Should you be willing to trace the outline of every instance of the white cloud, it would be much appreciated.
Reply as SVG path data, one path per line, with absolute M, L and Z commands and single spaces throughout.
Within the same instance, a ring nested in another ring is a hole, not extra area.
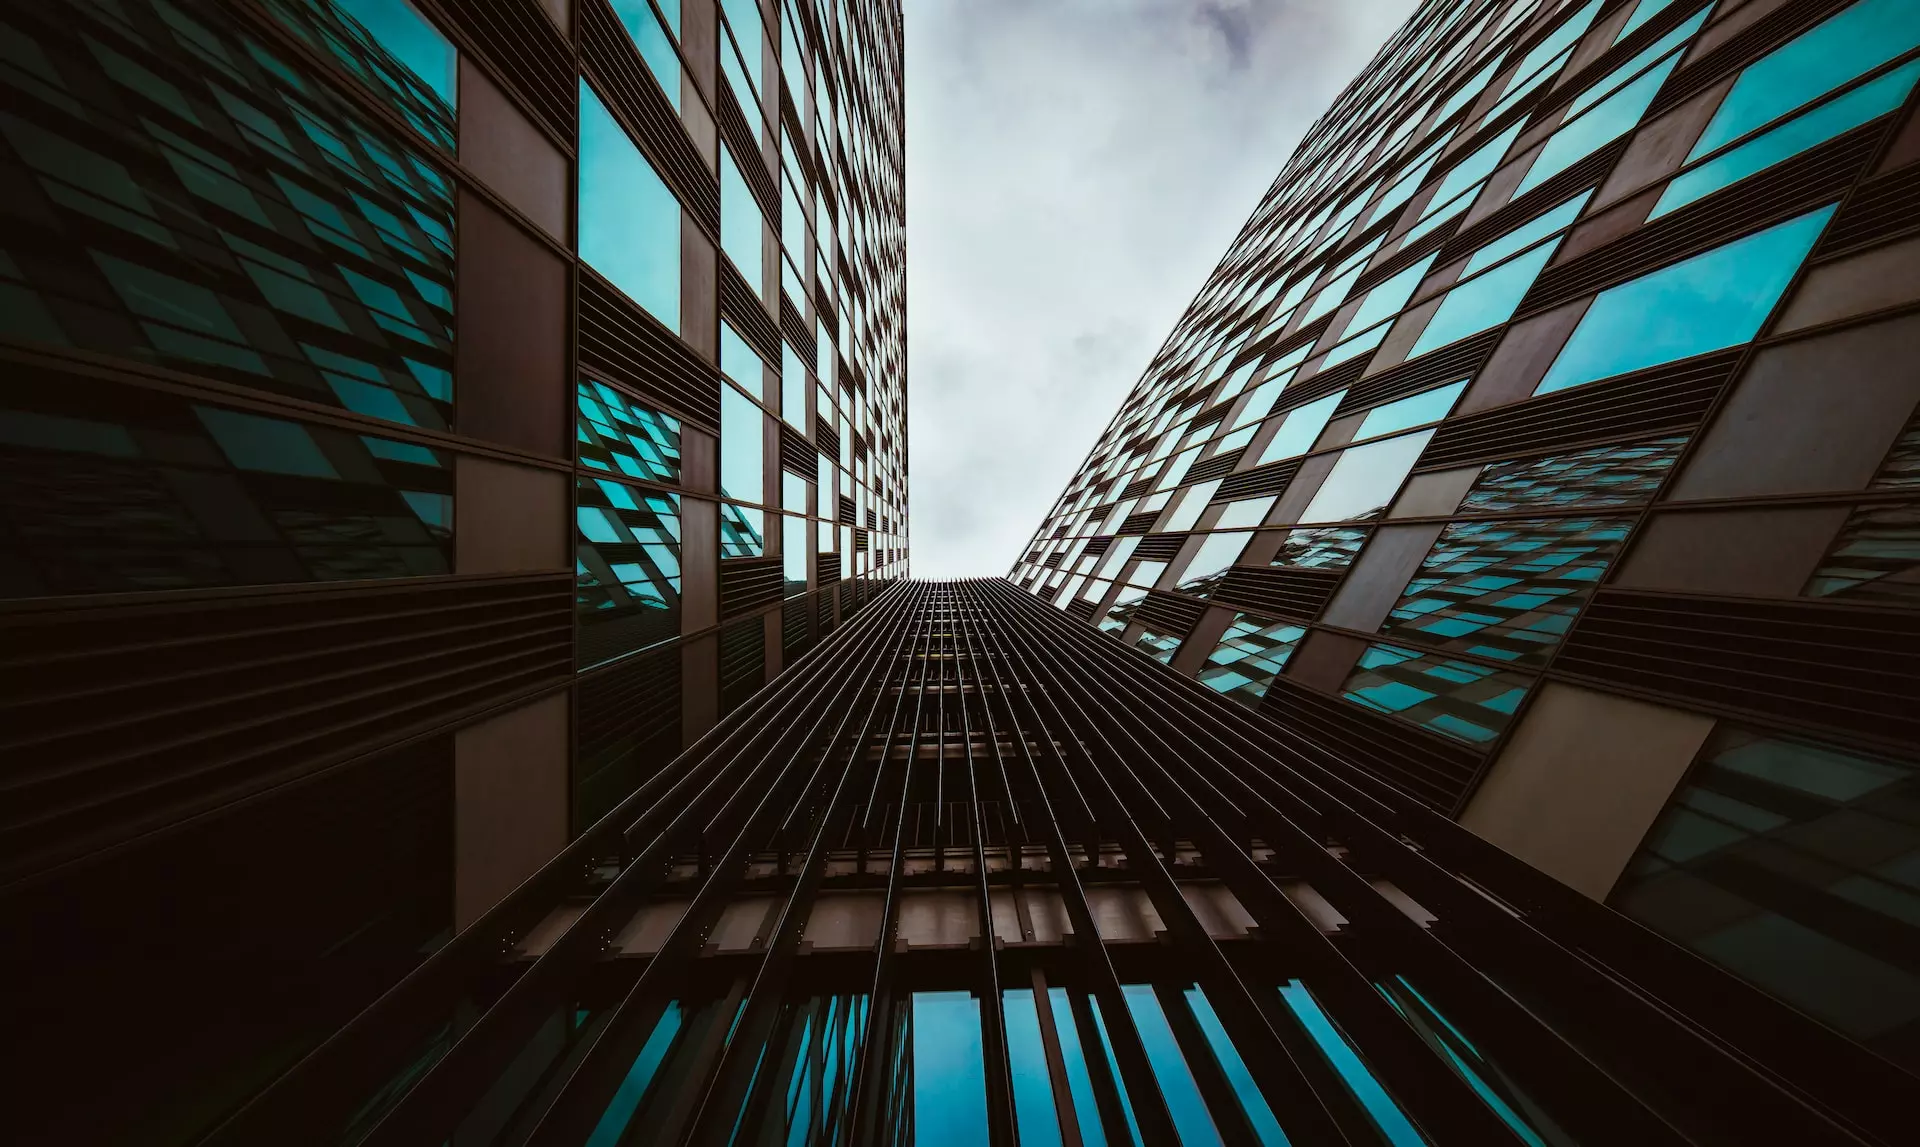
M 1416 6 L 1413 0 L 1345 0 L 1337 4 L 1249 0 L 908 0 L 906 11 L 910 462 L 913 572 L 921 578 L 1004 574 L 1127 391 L 1310 124 Z

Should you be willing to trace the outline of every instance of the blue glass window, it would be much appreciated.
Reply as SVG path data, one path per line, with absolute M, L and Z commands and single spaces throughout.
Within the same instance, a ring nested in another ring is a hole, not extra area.
M 1377 986 L 1393 1007 L 1528 1147 L 1576 1147 L 1577 1142 L 1546 1115 L 1537 1101 L 1528 1096 L 1459 1029 L 1457 1025 L 1442 1014 L 1402 975 Z
M 1671 179 L 1649 216 L 1653 219 L 1739 181 L 1895 109 L 1903 103 L 1920 74 L 1920 61 L 1914 61 L 1852 90 Z
M 764 259 L 763 238 L 765 223 L 758 202 L 724 143 L 720 150 L 721 216 L 722 248 L 757 296 L 764 294 Z M 756 156 L 749 162 L 759 162 Z
M 1705 9 L 1608 76 L 1574 98 L 1567 113 L 1572 118 L 1551 136 L 1513 193 L 1520 196 L 1606 144 L 1634 129 L 1680 58 L 1680 47 L 1704 22 L 1710 10 Z M 1663 53 L 1665 57 L 1630 81 L 1621 82 Z
M 1049 1070 L 1043 1048 L 1042 1032 L 1032 989 L 1002 991 L 1005 1030 L 1018 1136 L 1021 1144 L 1054 1145 L 1062 1143 L 1059 1120 L 1056 1113 Z
M 1920 601 L 1920 503 L 1866 503 L 1852 512 L 1803 592 L 1808 596 L 1913 604 Z
M 764 512 L 759 508 L 741 506 L 724 501 L 720 507 L 720 554 L 721 558 L 758 557 L 765 553 Z
M 782 517 L 782 563 L 786 597 L 792 597 L 807 592 L 808 574 L 808 540 L 811 532 L 807 518 L 785 513 Z
M 1541 270 L 1547 265 L 1558 245 L 1558 240 L 1551 240 L 1453 288 L 1446 294 L 1408 354 L 1410 359 L 1498 325 L 1510 319 Z
M 762 409 L 731 385 L 721 387 L 720 479 L 722 492 L 732 498 L 754 503 L 764 503 L 764 417 Z
M 754 0 L 722 0 L 721 6 L 728 27 L 738 48 L 749 79 L 756 90 L 763 88 L 763 49 L 764 31 L 759 4 Z M 758 99 L 744 94 L 741 102 L 751 121 L 757 119 Z
M 912 1112 L 912 1143 L 929 1147 L 973 1147 L 987 1138 L 984 1064 L 978 1000 L 964 991 L 914 992 L 911 998 Z
M 1179 589 L 1203 597 L 1245 549 L 1251 533 L 1243 531 L 1218 531 L 1208 534 L 1181 577 Z
M 803 358 L 783 339 L 782 344 L 783 357 L 781 371 L 781 414 L 784 421 L 805 435 L 812 430 L 806 419 L 806 399 L 810 381 Z
M 1343 390 L 1293 409 L 1287 413 L 1274 437 L 1263 450 L 1259 460 L 1261 464 L 1307 453 L 1318 439 L 1346 392 Z
M 579 462 L 585 467 L 603 471 L 617 471 L 629 477 L 662 482 L 678 482 L 680 473 L 680 420 L 646 407 L 606 384 L 584 378 L 577 386 L 577 435 Z
M 1382 514 L 1431 437 L 1433 431 L 1423 431 L 1345 449 L 1300 518 L 1302 524 L 1309 524 L 1373 518 Z
M 1217 1144 L 1221 1140 L 1152 985 L 1130 984 L 1123 986 L 1124 997 L 1178 1136 L 1183 1144 Z
M 679 632 L 680 544 L 679 498 L 605 479 L 581 478 L 577 484 L 576 599 L 579 668 L 584 669 L 675 638 Z
M 1278 675 L 1306 632 L 1303 626 L 1239 612 L 1198 674 L 1200 682 L 1244 704 L 1257 707 L 1274 678 Z
M 455 145 L 455 118 L 458 100 L 458 54 L 452 43 L 407 0 L 269 0 L 269 8 L 283 25 L 309 43 L 329 53 L 350 72 L 382 94 L 417 130 L 450 151 Z
M 1522 664 L 1540 664 L 1560 641 L 1620 549 L 1632 520 L 1566 518 L 1454 523 L 1439 537 L 1380 630 L 1383 635 L 1417 640 L 1426 645 Z
M 658 16 L 649 0 L 610 0 L 614 10 L 655 80 L 676 110 L 680 109 L 681 95 L 680 60 L 675 48 L 679 26 L 679 0 L 659 0 Z M 663 27 L 662 15 L 667 22 Z
M 750 394 L 759 395 L 765 386 L 765 361 L 723 318 L 721 325 L 720 365 L 723 373 Z
M 1490 742 L 1504 729 L 1533 681 L 1530 677 L 1484 665 L 1382 644 L 1369 645 L 1343 689 L 1343 696 L 1365 706 L 1423 726 L 1454 739 L 1479 744 Z
M 1329 367 L 1379 345 L 1390 328 L 1386 320 L 1397 314 L 1415 291 L 1435 257 L 1430 255 L 1372 288 L 1348 324 L 1346 340 L 1327 354 L 1321 369 Z
M 1651 500 L 1687 439 L 1683 437 L 1668 437 L 1647 442 L 1611 445 L 1549 457 L 1489 464 L 1481 473 L 1459 507 L 1462 514 L 1561 508 L 1587 508 L 1639 504 Z
M 1920 45 L 1920 9 L 1908 0 L 1861 0 L 1742 70 L 1688 158 L 1697 158 Z
M 1376 407 L 1369 411 L 1355 433 L 1353 441 L 1361 441 L 1443 419 L 1468 384 L 1465 379 Z
M 1462 277 L 1469 277 L 1572 225 L 1593 192 L 1589 189 L 1476 250 L 1462 271 Z
M 1615 37 L 1615 44 L 1625 38 L 1655 15 L 1669 6 L 1674 0 L 1638 0 L 1633 12 Z
M 1590 306 L 1536 390 L 1538 395 L 1746 342 L 1756 335 L 1834 210 L 1828 206 L 1600 293 Z
M 681 221 L 678 201 L 584 79 L 580 84 L 580 131 L 577 210 L 578 246 L 582 259 L 672 331 L 680 331 L 680 273 Z
M 1306 986 L 1295 979 L 1281 986 L 1280 991 L 1286 1004 L 1372 1121 L 1393 1147 L 1421 1147 L 1425 1142 L 1399 1107 L 1320 1006 Z

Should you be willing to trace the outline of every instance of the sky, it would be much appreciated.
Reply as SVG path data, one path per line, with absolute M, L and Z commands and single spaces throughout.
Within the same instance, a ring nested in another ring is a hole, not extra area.
M 906 0 L 909 452 L 912 573 L 923 579 L 1004 574 L 1307 128 L 1417 5 L 1415 0 Z

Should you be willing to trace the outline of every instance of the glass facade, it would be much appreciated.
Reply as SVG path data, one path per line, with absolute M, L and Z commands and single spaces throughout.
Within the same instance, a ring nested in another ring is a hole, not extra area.
M 1913 5 L 1893 0 L 1778 6 L 1724 0 L 1426 3 L 1304 137 L 1008 572 L 1035 597 L 1336 752 L 1373 779 L 1457 817 L 1594 898 L 1607 898 L 1781 1000 L 1911 1065 L 1911 1028 L 1900 1002 L 1869 1019 L 1864 999 L 1904 1000 L 1896 845 L 1843 877 L 1776 852 L 1816 828 L 1779 786 L 1824 792 L 1861 768 L 1910 771 L 1920 731 L 1898 716 L 1917 669 L 1906 655 L 1920 580 L 1920 506 L 1913 497 L 1920 384 L 1912 373 L 1912 234 L 1920 28 Z M 1764 852 L 1778 887 L 1762 905 L 1719 873 Z M 1714 747 L 1738 741 L 1741 761 L 1791 761 L 1794 780 L 1740 780 Z M 1501 1093 L 1526 1142 L 1568 1141 L 1524 1096 Z M 1612 790 L 1649 761 L 1660 760 L 1640 809 L 1611 808 Z M 1407 1021 L 1444 1045 L 1453 1038 L 1404 986 L 1390 993 Z M 1881 881 L 1842 911 L 1835 881 Z M 1463 1052 L 1454 1066 L 1494 1093 L 1501 1085 Z M 1590 820 L 1614 835 L 1604 849 L 1572 828 Z M 1658 722 L 1695 731 L 1658 748 Z

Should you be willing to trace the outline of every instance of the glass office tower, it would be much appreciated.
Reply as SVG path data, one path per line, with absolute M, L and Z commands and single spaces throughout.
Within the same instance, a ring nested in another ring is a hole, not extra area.
M 1920 6 L 1906 0 L 1465 0 L 1425 4 L 1305 137 L 1054 506 L 1011 576 L 1043 601 L 1143 652 L 1341 757 L 1372 792 L 1405 794 L 1911 1070 L 1920 1065 L 1920 704 L 1920 121 Z
M 8 953 L 36 995 L 6 1015 L 31 1060 L 15 1083 L 76 1085 L 102 1031 L 116 1030 L 114 1065 L 25 1139 L 185 1141 L 486 909 L 907 569 L 901 14 L 897 4 L 800 0 L 6 0 L 0 17 L 0 657 L 9 681 L 0 703 L 0 909 L 38 951 Z

